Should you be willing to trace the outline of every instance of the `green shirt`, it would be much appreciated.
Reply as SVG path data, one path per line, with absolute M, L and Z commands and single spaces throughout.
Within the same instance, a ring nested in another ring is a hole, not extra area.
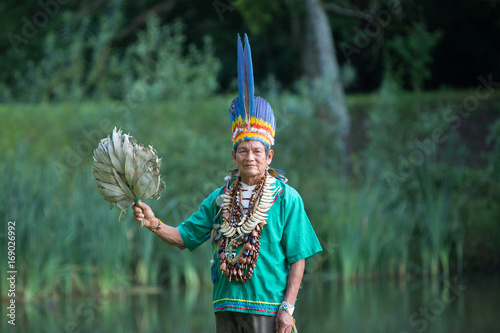
M 278 311 L 280 305 L 285 295 L 287 280 L 290 264 L 303 259 L 307 259 L 322 251 L 321 247 L 304 209 L 303 201 L 297 191 L 281 181 L 278 180 L 271 186 L 277 190 L 274 205 L 268 210 L 267 224 L 263 226 L 260 241 L 261 245 L 259 254 L 253 274 L 247 282 L 230 281 L 223 276 L 223 272 L 219 270 L 220 263 L 217 255 L 214 256 L 216 272 L 219 281 L 214 282 L 213 296 L 215 312 L 222 311 L 232 311 L 274 316 Z M 220 223 L 214 220 L 219 207 L 214 203 L 218 196 L 224 193 L 224 186 L 211 193 L 201 204 L 198 211 L 178 227 L 184 243 L 188 249 L 192 251 L 209 239 L 214 223 Z

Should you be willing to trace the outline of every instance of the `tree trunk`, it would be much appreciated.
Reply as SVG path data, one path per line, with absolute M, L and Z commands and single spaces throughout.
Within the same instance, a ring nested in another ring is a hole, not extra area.
M 306 16 L 306 30 L 304 48 L 304 67 L 306 76 L 314 82 L 314 87 L 321 90 L 319 95 L 321 100 L 319 101 L 320 109 L 316 111 L 321 114 L 323 108 L 335 118 L 338 127 L 337 131 L 338 135 L 345 145 L 347 155 L 349 151 L 350 119 L 345 102 L 344 91 L 340 75 L 339 67 L 335 52 L 333 36 L 327 15 L 319 0 L 305 0 L 307 13 Z

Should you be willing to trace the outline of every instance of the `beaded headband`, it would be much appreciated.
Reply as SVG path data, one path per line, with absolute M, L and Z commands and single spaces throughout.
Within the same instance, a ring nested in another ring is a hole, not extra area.
M 254 95 L 254 86 L 253 71 L 250 46 L 247 35 L 245 33 L 245 46 L 244 48 L 238 33 L 237 43 L 238 69 L 238 88 L 239 96 L 232 101 L 230 108 L 230 116 L 232 127 L 232 134 L 233 148 L 240 142 L 246 140 L 253 140 L 262 142 L 266 147 L 270 148 L 274 143 L 274 139 L 276 124 L 272 108 L 270 104 L 262 98 Z

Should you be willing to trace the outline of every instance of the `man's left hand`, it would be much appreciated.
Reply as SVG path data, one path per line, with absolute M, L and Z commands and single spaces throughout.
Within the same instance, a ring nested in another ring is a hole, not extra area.
M 275 326 L 276 333 L 290 333 L 292 332 L 293 322 L 293 317 L 284 311 L 279 310 L 278 313 L 276 317 Z

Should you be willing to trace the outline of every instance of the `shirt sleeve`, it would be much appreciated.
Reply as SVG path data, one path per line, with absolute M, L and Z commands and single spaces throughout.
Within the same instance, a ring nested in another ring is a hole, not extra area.
M 194 213 L 184 222 L 177 227 L 179 231 L 186 248 L 192 251 L 209 239 L 213 226 L 213 220 L 216 214 L 217 208 L 215 200 L 222 192 L 222 188 L 219 188 L 208 196 L 200 205 L 198 211 Z
M 322 248 L 305 211 L 302 199 L 296 190 L 288 186 L 287 189 L 284 200 L 284 216 L 285 222 L 282 240 L 281 243 L 285 251 L 286 258 L 290 264 L 303 259 L 307 260 L 318 253 L 322 251 Z

